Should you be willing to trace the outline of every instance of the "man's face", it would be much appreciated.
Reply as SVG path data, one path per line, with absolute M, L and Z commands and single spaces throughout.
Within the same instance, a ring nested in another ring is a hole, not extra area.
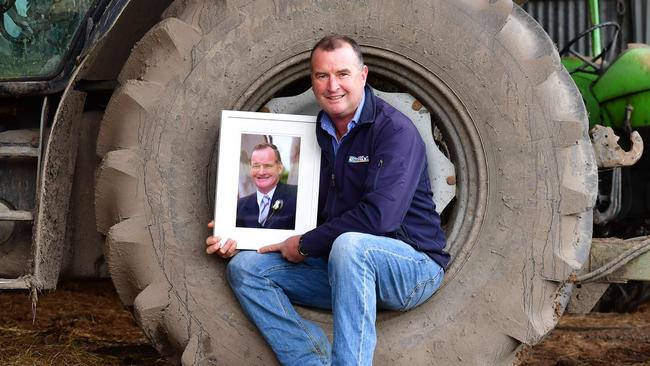
M 311 63 L 311 78 L 313 91 L 317 101 L 321 107 L 335 122 L 343 120 L 347 122 L 353 117 L 363 95 L 368 71 L 367 66 L 361 66 L 355 53 L 350 45 L 346 44 L 329 52 L 319 49 L 314 51 Z
M 258 189 L 262 193 L 266 194 L 278 184 L 280 175 L 283 169 L 282 164 L 276 161 L 276 154 L 272 148 L 267 147 L 263 149 L 253 151 L 251 158 L 251 164 L 250 175 Z

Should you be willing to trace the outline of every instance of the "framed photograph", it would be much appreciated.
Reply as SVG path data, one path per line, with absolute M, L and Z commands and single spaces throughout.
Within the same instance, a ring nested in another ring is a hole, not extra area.
M 222 237 L 222 242 L 229 238 L 237 241 L 237 248 L 255 250 L 266 245 L 278 243 L 293 235 L 302 234 L 316 227 L 320 169 L 320 148 L 316 140 L 315 131 L 316 116 L 310 116 L 223 110 L 221 117 L 221 126 L 219 148 L 219 164 L 215 204 L 214 235 Z

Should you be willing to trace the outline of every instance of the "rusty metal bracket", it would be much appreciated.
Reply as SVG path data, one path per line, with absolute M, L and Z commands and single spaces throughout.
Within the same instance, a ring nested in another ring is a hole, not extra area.
M 594 281 L 616 283 L 626 282 L 630 280 L 645 281 L 650 281 L 650 267 L 647 265 L 650 258 L 650 236 L 641 237 L 624 240 L 616 238 L 593 238 L 589 261 L 586 270 L 591 271 L 577 275 L 571 281 L 575 283 L 586 283 Z
M 636 163 L 640 158 L 643 152 L 644 145 L 641 137 L 638 132 L 634 131 L 630 134 L 630 140 L 632 144 L 630 151 L 625 151 L 618 143 L 619 137 L 614 132 L 612 128 L 599 125 L 595 125 L 590 132 L 592 142 L 597 162 L 598 168 L 613 168 L 617 167 L 630 166 Z

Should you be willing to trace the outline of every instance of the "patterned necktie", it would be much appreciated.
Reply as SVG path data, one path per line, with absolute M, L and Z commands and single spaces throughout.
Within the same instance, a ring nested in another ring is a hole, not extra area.
M 259 213 L 258 222 L 262 225 L 264 225 L 268 215 L 269 211 L 270 198 L 266 195 L 262 198 L 260 211 Z

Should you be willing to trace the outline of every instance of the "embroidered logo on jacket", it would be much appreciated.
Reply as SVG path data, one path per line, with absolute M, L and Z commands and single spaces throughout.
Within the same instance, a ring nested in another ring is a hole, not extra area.
M 369 161 L 369 156 L 365 156 L 361 155 L 362 156 L 349 156 L 348 161 L 348 163 L 368 163 Z

